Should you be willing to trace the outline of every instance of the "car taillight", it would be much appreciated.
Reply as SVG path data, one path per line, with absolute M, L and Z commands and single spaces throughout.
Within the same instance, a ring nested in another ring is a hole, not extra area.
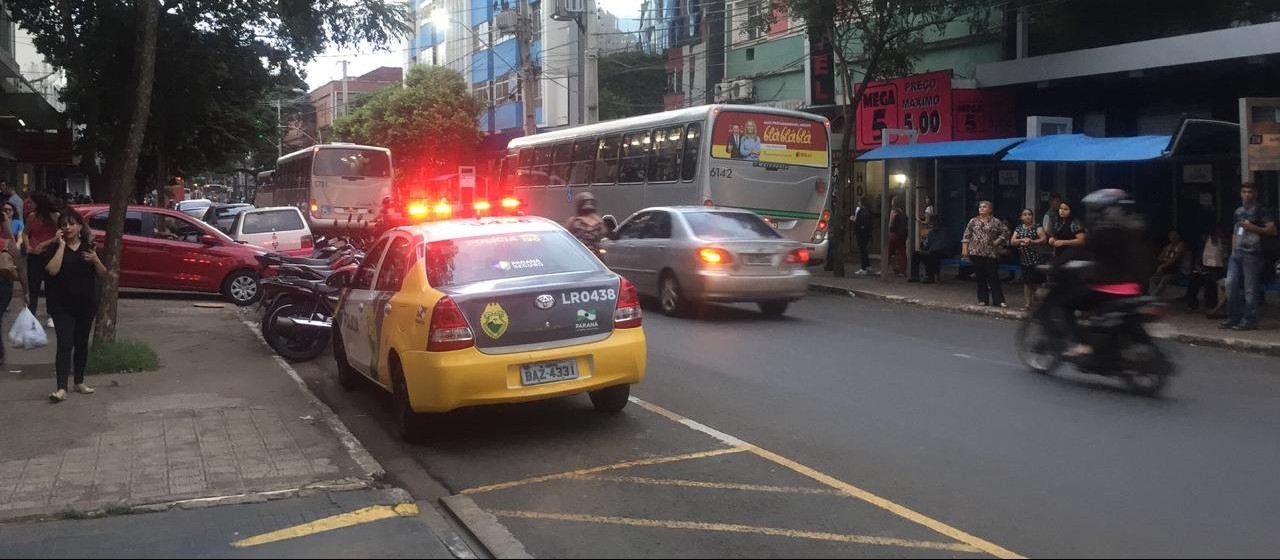
M 509 211 L 513 211 L 519 209 L 521 205 L 521 201 L 519 199 L 512 197 L 507 197 L 502 199 L 501 203 L 502 209 Z
M 473 207 L 475 211 L 479 214 L 488 213 L 492 209 L 492 205 L 489 201 L 485 200 L 481 200 L 474 202 Z
M 733 260 L 732 255 L 723 249 L 715 248 L 701 248 L 696 252 L 700 261 L 706 264 L 717 265 L 730 264 Z
M 642 323 L 642 313 L 638 293 L 634 285 L 625 278 L 620 278 L 620 288 L 614 316 L 614 329 L 641 327 Z
M 434 352 L 459 350 L 474 346 L 474 336 L 472 331 L 456 303 L 450 297 L 446 296 L 437 302 L 432 312 L 429 333 L 429 340 L 427 350 Z
M 819 194 L 825 194 L 828 186 L 825 180 L 819 179 L 815 183 L 815 192 Z
M 437 218 L 447 218 L 451 217 L 453 210 L 452 206 L 445 201 L 441 201 L 433 207 L 432 211 Z
M 306 248 L 314 248 L 314 239 L 312 235 L 304 235 L 301 240 L 301 247 L 305 249 Z
M 819 243 L 825 240 L 831 214 L 829 210 L 824 210 L 820 216 L 815 233 L 811 238 L 811 242 Z
M 428 207 L 423 203 L 419 202 L 415 202 L 408 205 L 407 212 L 412 218 L 424 218 L 428 213 Z
M 316 199 L 310 199 L 309 204 L 310 212 L 313 214 L 318 213 L 320 208 Z
M 793 250 L 787 254 L 784 260 L 787 264 L 801 265 L 805 265 L 809 262 L 810 254 L 809 250 L 806 248 L 802 248 Z

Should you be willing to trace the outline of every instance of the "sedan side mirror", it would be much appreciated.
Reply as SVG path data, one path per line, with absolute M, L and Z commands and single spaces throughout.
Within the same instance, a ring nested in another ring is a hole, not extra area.
M 617 229 L 618 225 L 616 218 L 612 215 L 605 215 L 602 220 L 609 232 L 613 232 Z
M 341 267 L 334 272 L 325 280 L 325 284 L 331 287 L 338 288 L 345 288 L 351 285 L 353 279 L 358 265 L 352 264 Z
M 212 235 L 204 234 L 199 237 L 199 242 L 203 245 L 211 247 L 219 245 L 221 241 L 217 237 Z

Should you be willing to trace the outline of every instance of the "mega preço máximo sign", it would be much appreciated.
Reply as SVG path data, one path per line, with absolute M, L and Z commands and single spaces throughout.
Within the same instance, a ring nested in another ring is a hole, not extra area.
M 868 84 L 856 111 L 856 146 L 858 150 L 868 150 L 882 146 L 882 129 L 912 129 L 918 133 L 917 144 L 952 140 L 952 70 L 946 70 Z M 909 138 L 892 138 L 893 143 L 909 143 Z

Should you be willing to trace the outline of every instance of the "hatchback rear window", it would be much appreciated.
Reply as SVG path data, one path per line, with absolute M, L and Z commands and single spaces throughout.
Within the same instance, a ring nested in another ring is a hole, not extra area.
M 306 229 L 300 214 L 295 210 L 278 210 L 280 211 L 256 212 L 243 214 L 243 223 L 242 234 L 252 234 L 301 230 Z
M 771 226 L 755 214 L 735 212 L 691 212 L 683 214 L 695 236 L 706 239 L 778 239 L 782 236 Z
M 429 243 L 425 260 L 429 283 L 435 287 L 457 286 L 480 282 L 549 274 L 598 270 L 601 265 L 580 242 L 565 232 L 544 232 L 470 237 Z

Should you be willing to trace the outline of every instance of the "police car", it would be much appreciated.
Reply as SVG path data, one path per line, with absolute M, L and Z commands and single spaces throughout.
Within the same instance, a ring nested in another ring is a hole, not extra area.
M 597 410 L 615 414 L 627 405 L 630 385 L 641 382 L 645 374 L 646 345 L 639 299 L 634 285 L 611 271 L 557 223 L 537 217 L 496 217 L 441 221 L 397 228 L 386 232 L 372 245 L 359 268 L 335 280 L 344 288 L 334 322 L 334 349 L 340 384 L 351 389 L 367 378 L 392 394 L 402 434 L 412 441 L 424 432 L 429 414 L 470 406 L 539 400 L 587 392 Z

